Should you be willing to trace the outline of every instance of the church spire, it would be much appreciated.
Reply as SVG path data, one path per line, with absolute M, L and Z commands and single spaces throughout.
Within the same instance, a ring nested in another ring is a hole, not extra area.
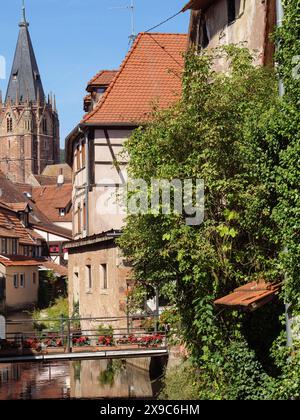
M 27 99 L 35 104 L 39 95 L 41 102 L 44 102 L 45 97 L 42 83 L 32 44 L 29 32 L 29 23 L 27 22 L 25 4 L 23 0 L 22 7 L 22 20 L 19 25 L 20 29 L 11 73 L 8 85 L 5 102 L 10 98 L 11 100 L 15 100 L 17 94 L 18 95 L 20 103 L 25 103 Z
M 22 0 L 22 20 L 19 26 L 27 26 L 28 28 L 29 24 L 27 21 L 26 17 L 26 13 L 25 0 Z

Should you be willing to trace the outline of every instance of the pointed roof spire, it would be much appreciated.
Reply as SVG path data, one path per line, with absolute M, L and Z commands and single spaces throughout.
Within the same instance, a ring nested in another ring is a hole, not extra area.
M 20 22 L 19 26 L 23 26 L 28 27 L 29 25 L 29 24 L 26 19 L 26 15 L 25 0 L 22 0 L 22 19 L 24 19 Z
M 11 73 L 7 90 L 5 103 L 9 97 L 14 99 L 18 93 L 20 103 L 24 103 L 28 100 L 34 103 L 37 103 L 38 91 L 42 102 L 43 102 L 45 97 L 42 83 L 31 40 L 28 28 L 29 24 L 26 19 L 26 13 L 24 0 L 23 1 L 22 11 L 23 17 L 21 22 L 19 25 L 20 29 Z

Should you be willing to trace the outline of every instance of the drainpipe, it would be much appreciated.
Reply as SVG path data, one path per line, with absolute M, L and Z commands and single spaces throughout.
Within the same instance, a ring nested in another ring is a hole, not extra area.
M 86 220 L 86 235 L 88 238 L 89 234 L 89 199 L 90 181 L 89 154 L 89 142 L 88 129 L 84 131 L 85 140 L 86 154 L 86 181 L 85 196 L 85 200 Z
M 283 7 L 282 0 L 276 0 L 276 22 L 277 28 L 281 28 L 284 16 L 284 11 Z M 279 82 L 279 94 L 281 98 L 283 96 L 285 91 L 284 86 L 282 79 L 280 79 Z
M 287 345 L 288 347 L 292 347 L 293 343 L 292 328 L 292 318 L 290 312 L 291 306 L 290 304 L 286 302 L 285 305 L 285 311 L 286 327 Z M 284 11 L 283 7 L 282 0 L 276 0 L 276 22 L 277 28 L 281 28 L 284 16 Z M 283 81 L 280 77 L 279 84 L 279 96 L 282 97 L 284 96 L 285 90 Z M 287 280 L 287 276 L 285 273 L 285 283 Z M 287 248 L 285 248 L 285 252 L 288 252 Z

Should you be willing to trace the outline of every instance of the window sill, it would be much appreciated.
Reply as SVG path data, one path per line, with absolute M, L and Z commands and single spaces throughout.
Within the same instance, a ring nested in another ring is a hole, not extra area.
M 101 292 L 100 290 L 100 295 L 107 296 L 109 295 L 109 292 L 107 291 L 102 290 Z
M 87 290 L 89 291 L 86 291 L 87 296 L 88 295 L 92 295 L 93 294 L 92 290 Z

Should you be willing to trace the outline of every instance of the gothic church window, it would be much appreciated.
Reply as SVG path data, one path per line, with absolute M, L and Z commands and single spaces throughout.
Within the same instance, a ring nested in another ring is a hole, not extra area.
M 7 119 L 7 132 L 12 132 L 13 130 L 13 121 L 11 116 L 9 115 L 11 114 L 8 114 Z
M 44 118 L 42 124 L 43 133 L 46 134 L 47 134 L 48 129 L 47 128 L 47 120 L 48 119 Z

